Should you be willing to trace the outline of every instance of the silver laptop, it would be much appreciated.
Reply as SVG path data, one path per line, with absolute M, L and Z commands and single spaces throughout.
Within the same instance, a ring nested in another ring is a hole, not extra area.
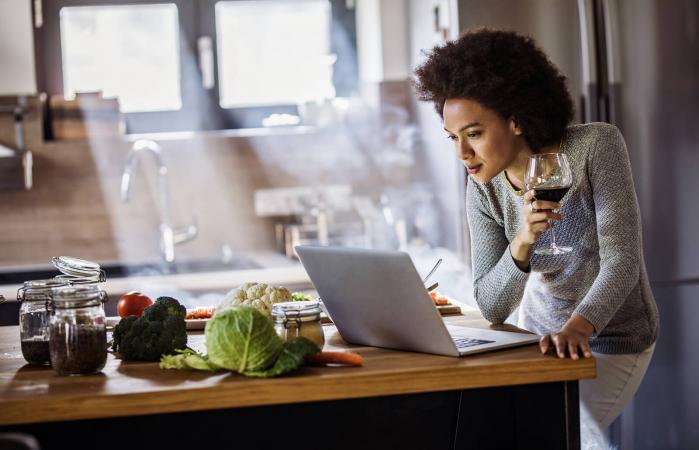
M 408 254 L 402 252 L 359 249 L 339 247 L 297 246 L 295 250 L 343 339 L 349 343 L 450 356 L 459 356 L 538 342 L 539 335 L 481 329 L 446 325 L 434 304 Z

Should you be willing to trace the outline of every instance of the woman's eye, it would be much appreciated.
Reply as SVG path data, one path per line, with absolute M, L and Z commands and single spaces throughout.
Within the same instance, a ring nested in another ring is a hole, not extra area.
M 453 140 L 457 140 L 457 137 L 454 135 L 447 135 L 447 139 L 455 141 Z
M 480 136 L 481 132 L 479 131 L 473 131 L 475 132 L 470 132 L 466 135 L 470 138 L 475 138 L 479 136 Z

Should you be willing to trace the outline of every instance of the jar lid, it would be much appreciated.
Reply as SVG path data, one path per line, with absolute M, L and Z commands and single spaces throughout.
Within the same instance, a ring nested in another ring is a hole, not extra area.
M 106 293 L 100 289 L 95 285 L 86 285 L 82 286 L 65 286 L 56 288 L 52 290 L 52 295 L 53 305 L 57 308 L 68 308 L 88 306 L 95 306 L 106 300 Z
M 51 293 L 52 289 L 69 285 L 69 281 L 53 278 L 51 279 L 30 280 L 24 282 L 22 287 L 17 292 L 17 301 L 32 300 L 43 300 L 47 295 Z
M 313 300 L 309 301 L 300 301 L 282 302 L 274 304 L 272 310 L 272 316 L 275 322 L 283 322 L 289 319 L 300 320 L 304 321 L 309 320 L 315 320 L 320 317 L 321 309 L 318 301 Z
M 56 278 L 70 281 L 74 283 L 87 282 L 102 282 L 106 280 L 106 274 L 97 263 L 68 256 L 60 256 L 52 258 L 53 265 L 63 274 L 56 277 Z

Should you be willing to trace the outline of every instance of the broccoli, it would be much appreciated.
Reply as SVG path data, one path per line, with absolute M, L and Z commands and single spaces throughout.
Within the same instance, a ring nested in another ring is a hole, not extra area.
M 186 308 L 179 303 L 176 299 L 169 297 L 159 297 L 154 304 L 144 310 L 143 316 L 149 320 L 154 321 L 164 321 L 166 318 L 171 316 L 185 319 L 186 315 Z
M 113 350 L 120 353 L 125 360 L 159 361 L 162 355 L 171 354 L 177 349 L 185 349 L 187 342 L 186 326 L 184 319 L 187 310 L 175 299 L 168 297 L 159 297 L 154 304 L 145 309 L 143 317 L 129 316 L 121 320 L 114 329 L 113 336 Z

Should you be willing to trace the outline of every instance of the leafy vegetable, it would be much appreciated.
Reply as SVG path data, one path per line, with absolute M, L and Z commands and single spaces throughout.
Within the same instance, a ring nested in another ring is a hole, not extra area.
M 291 300 L 294 301 L 309 301 L 314 299 L 309 295 L 305 294 L 304 294 L 300 292 L 295 292 L 291 294 Z
M 190 349 L 183 350 L 176 350 L 176 355 L 163 355 L 160 361 L 160 369 L 189 369 L 209 371 L 215 371 L 221 368 L 210 362 L 207 356 L 198 353 Z
M 271 318 L 272 304 L 280 302 L 291 301 L 291 295 L 288 289 L 281 287 L 275 287 L 262 283 L 248 282 L 228 292 L 216 308 L 217 314 L 226 310 L 240 306 L 251 306 L 259 310 L 269 318 Z
M 244 375 L 263 378 L 277 376 L 294 370 L 302 365 L 306 357 L 319 352 L 318 346 L 306 338 L 302 337 L 297 337 L 292 340 L 285 343 L 282 351 L 272 367 L 266 370 L 260 371 L 249 371 L 244 373 Z
M 159 297 L 153 305 L 144 310 L 144 317 L 151 321 L 163 321 L 169 317 L 173 317 L 180 318 L 184 320 L 186 315 L 186 308 L 175 299 L 170 297 Z
M 206 342 L 209 358 L 214 364 L 224 368 L 242 373 L 249 371 L 263 370 L 273 365 L 282 349 L 283 343 L 275 332 L 272 322 L 263 313 L 251 307 L 240 307 L 218 313 L 206 324 L 205 331 Z
M 161 369 L 176 369 L 213 370 L 226 369 L 248 376 L 261 377 L 270 377 L 280 375 L 296 369 L 302 365 L 306 356 L 316 353 L 320 350 L 314 343 L 303 337 L 298 337 L 291 341 L 285 343 L 276 335 L 271 320 L 253 307 L 240 306 L 217 314 L 206 324 L 205 335 L 208 355 L 202 355 L 190 350 L 179 351 L 176 355 L 162 357 L 160 363 Z
M 176 349 L 185 349 L 187 341 L 186 327 L 184 319 L 187 310 L 175 299 L 168 297 L 159 297 L 153 305 L 145 309 L 143 317 L 129 316 L 121 320 L 114 329 L 112 350 L 120 353 L 123 359 L 129 360 L 158 361 L 162 355 L 172 354 Z

